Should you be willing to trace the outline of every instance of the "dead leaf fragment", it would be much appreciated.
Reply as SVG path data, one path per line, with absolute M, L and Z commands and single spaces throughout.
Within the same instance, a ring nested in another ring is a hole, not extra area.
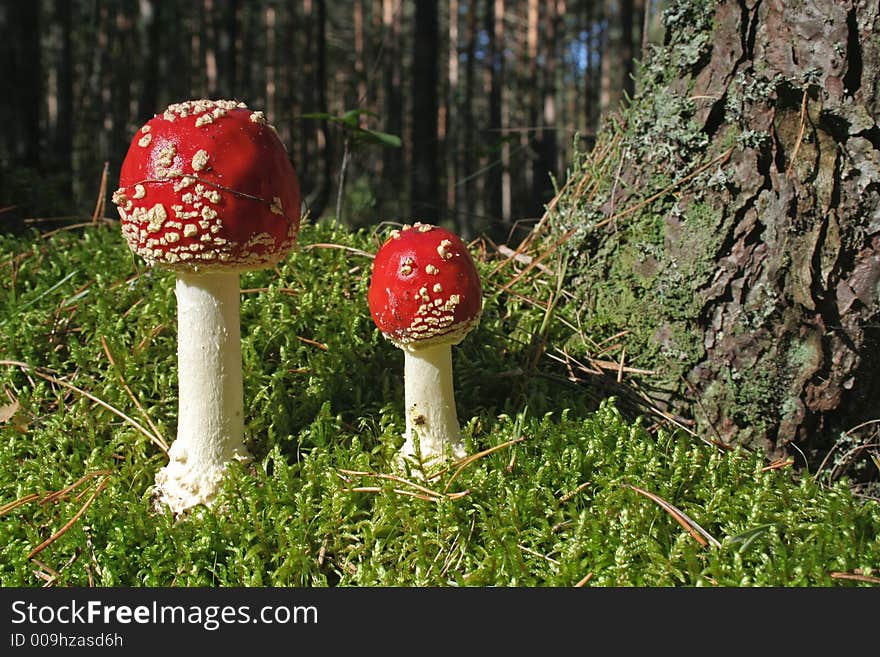
M 14 400 L 9 404 L 0 406 L 0 423 L 5 423 L 12 419 L 18 411 L 20 407 L 18 400 Z

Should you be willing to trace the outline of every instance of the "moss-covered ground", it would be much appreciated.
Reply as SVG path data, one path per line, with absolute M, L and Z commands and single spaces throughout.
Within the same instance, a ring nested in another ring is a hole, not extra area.
M 152 508 L 153 475 L 167 461 L 162 445 L 174 440 L 176 406 L 176 339 L 173 273 L 146 269 L 129 252 L 114 223 L 0 239 L 0 360 L 0 580 L 3 586 L 722 586 L 870 586 L 880 573 L 880 505 L 854 495 L 844 478 L 831 479 L 745 450 L 722 450 L 687 432 L 621 411 L 615 399 L 570 378 L 560 359 L 556 337 L 569 335 L 553 273 L 560 260 L 529 269 L 472 244 L 485 287 L 483 322 L 453 352 L 458 413 L 472 458 L 421 478 L 394 473 L 393 463 L 403 428 L 402 354 L 378 333 L 365 307 L 370 263 L 381 236 L 304 224 L 297 249 L 276 269 L 242 275 L 242 328 L 247 439 L 254 460 L 231 466 L 218 503 L 181 518 Z

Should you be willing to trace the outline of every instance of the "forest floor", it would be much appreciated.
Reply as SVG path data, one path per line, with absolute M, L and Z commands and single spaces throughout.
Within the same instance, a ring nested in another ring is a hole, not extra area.
M 381 236 L 305 223 L 296 249 L 277 269 L 243 274 L 241 310 L 247 444 L 254 459 L 230 467 L 218 503 L 178 518 L 153 506 L 152 485 L 174 434 L 177 401 L 174 275 L 136 263 L 113 221 L 0 238 L 0 266 L 7 282 L 0 293 L 0 578 L 4 586 L 866 586 L 880 584 L 880 506 L 827 468 L 813 473 L 744 449 L 723 449 L 662 418 L 632 413 L 632 405 L 595 382 L 629 377 L 624 358 L 588 362 L 575 376 L 563 342 L 577 318 L 566 317 L 555 264 L 534 254 L 502 252 L 483 240 L 470 245 L 484 281 L 484 310 L 481 324 L 453 350 L 456 397 L 469 457 L 425 475 L 394 473 L 393 462 L 403 428 L 403 354 L 379 334 L 365 306 L 371 260 Z

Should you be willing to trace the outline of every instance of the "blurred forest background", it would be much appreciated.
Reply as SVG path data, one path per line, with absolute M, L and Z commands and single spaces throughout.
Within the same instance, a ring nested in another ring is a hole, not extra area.
M 5 226 L 67 216 L 90 216 L 116 187 L 119 168 L 136 129 L 168 104 L 191 98 L 234 98 L 265 112 L 280 134 L 300 177 L 304 199 L 313 220 L 334 214 L 343 171 L 342 223 L 350 227 L 411 219 L 444 224 L 468 238 L 481 234 L 505 243 L 522 239 L 554 193 L 554 181 L 563 179 L 574 148 L 590 150 L 598 128 L 634 91 L 634 63 L 648 46 L 662 39 L 661 0 L 342 0 L 200 0 L 171 2 L 155 0 L 1 0 L 0 5 L 0 86 L 0 212 Z M 386 133 L 400 139 L 370 140 L 367 131 Z M 106 166 L 106 194 L 98 194 Z M 349 114 L 349 123 L 331 120 Z

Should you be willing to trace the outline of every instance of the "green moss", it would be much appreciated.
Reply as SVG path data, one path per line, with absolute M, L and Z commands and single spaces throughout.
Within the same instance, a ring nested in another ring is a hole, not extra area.
M 720 212 L 706 203 L 694 202 L 682 208 L 672 203 L 657 203 L 648 210 L 631 215 L 622 220 L 615 231 L 606 237 L 576 279 L 577 303 L 581 311 L 580 324 L 597 342 L 626 329 L 627 351 L 639 367 L 656 370 L 663 387 L 674 388 L 703 355 L 703 346 L 693 340 L 693 323 L 700 313 L 702 302 L 700 291 L 709 285 L 716 272 L 715 256 L 721 245 Z M 583 260 L 575 269 L 583 266 Z
M 150 486 L 165 457 L 147 437 L 118 415 L 82 395 L 9 365 L 0 369 L 0 384 L 19 409 L 0 425 L 0 504 L 26 500 L 0 516 L 0 580 L 5 586 L 45 584 L 28 554 L 78 513 L 100 480 L 105 484 L 77 522 L 36 556 L 57 575 L 56 586 L 155 586 L 572 586 L 591 573 L 590 586 L 859 585 L 830 577 L 830 571 L 875 567 L 880 559 L 880 513 L 876 504 L 861 504 L 843 484 L 829 488 L 786 471 L 766 470 L 760 454 L 718 451 L 688 435 L 648 430 L 641 422 L 626 420 L 611 398 L 596 404 L 586 391 L 531 365 L 537 335 L 556 342 L 565 325 L 525 296 L 542 291 L 520 281 L 513 295 L 500 294 L 489 263 L 477 263 L 486 281 L 485 311 L 479 330 L 454 349 L 456 396 L 468 451 L 494 450 L 460 471 L 450 470 L 427 484 L 435 493 L 425 500 L 414 486 L 386 478 L 403 430 L 401 354 L 376 331 L 363 306 L 371 253 L 378 241 L 366 232 L 348 233 L 323 226 L 305 226 L 298 250 L 275 270 L 244 275 L 242 314 L 247 430 L 254 461 L 231 466 L 218 505 L 178 520 L 151 509 Z M 167 439 L 173 436 L 176 410 L 175 313 L 171 274 L 138 269 L 116 229 L 97 227 L 29 239 L 0 238 L 0 264 L 17 267 L 14 283 L 0 291 L 1 316 L 16 319 L 0 325 L 0 347 L 6 357 L 22 360 L 74 385 L 143 423 L 148 415 Z M 631 486 L 656 494 L 683 510 L 718 541 L 721 547 L 702 547 L 666 511 Z M 25 498 L 60 490 L 85 476 L 90 478 L 52 505 Z M 631 276 L 650 287 L 664 274 Z M 647 222 L 641 235 L 644 247 L 657 226 Z M 142 412 L 118 383 L 123 379 L 146 413 Z M 809 354 L 793 351 L 792 362 L 808 360 Z M 101 336 L 114 358 L 109 363 Z
M 754 373 L 733 371 L 730 382 L 733 392 L 731 408 L 735 409 L 734 419 L 739 420 L 741 426 L 749 427 L 758 434 L 763 433 L 771 423 L 776 421 L 775 416 L 779 408 L 779 400 L 783 397 L 780 380 L 776 377 L 771 377 L 766 374 L 767 370 L 757 363 Z

